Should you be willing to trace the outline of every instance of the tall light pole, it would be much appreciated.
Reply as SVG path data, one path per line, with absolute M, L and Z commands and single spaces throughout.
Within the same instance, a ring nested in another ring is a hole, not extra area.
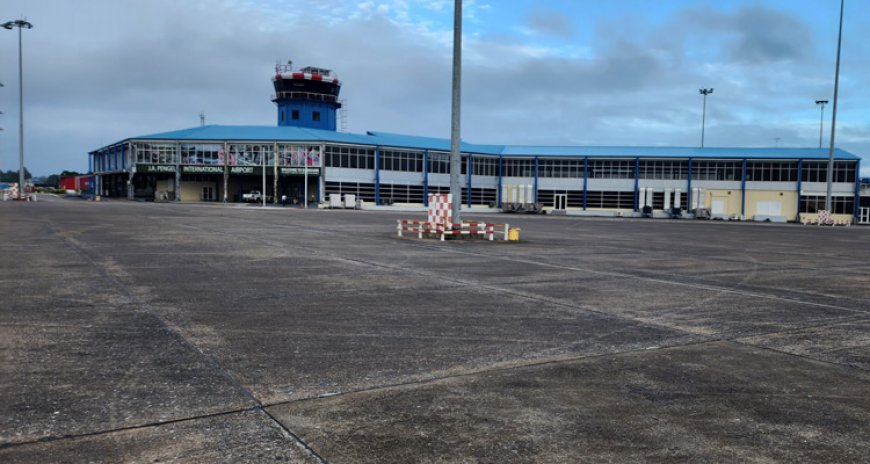
M 18 36 L 19 40 L 19 113 L 20 118 L 19 137 L 19 161 L 20 165 L 19 174 L 19 198 L 24 196 L 25 179 L 24 156 L 24 127 L 23 104 L 23 75 L 22 52 L 22 37 L 21 30 L 24 28 L 33 28 L 32 24 L 23 19 L 10 21 L 2 24 L 3 28 L 10 30 L 17 26 L 19 30 Z
M 461 170 L 460 135 L 461 75 L 461 51 L 462 17 L 462 0 L 454 0 L 454 26 L 453 49 L 452 84 L 451 139 L 450 170 L 450 190 L 452 197 L 452 220 L 454 224 L 461 224 L 461 211 L 460 206 L 462 202 L 461 187 L 459 181 Z
M 832 185 L 833 175 L 835 140 L 836 118 L 838 102 L 838 89 L 840 65 L 840 61 L 842 37 L 843 14 L 844 8 L 844 0 L 841 0 L 841 4 L 839 24 L 839 30 L 837 52 L 835 74 L 835 82 L 832 115 L 831 135 L 830 140 L 829 156 L 827 170 L 827 184 L 825 202 L 825 209 L 830 212 L 832 209 Z
M 704 147 L 705 125 L 706 105 L 706 101 L 707 95 L 712 94 L 714 90 L 713 88 L 707 89 L 703 88 L 698 90 L 702 96 L 703 94 L 703 100 L 702 123 L 701 146 L 702 149 Z
M 824 110 L 824 106 L 829 103 L 827 100 L 816 100 L 815 103 L 821 107 L 820 122 L 820 129 L 819 148 L 822 149 L 823 137 L 823 126 Z

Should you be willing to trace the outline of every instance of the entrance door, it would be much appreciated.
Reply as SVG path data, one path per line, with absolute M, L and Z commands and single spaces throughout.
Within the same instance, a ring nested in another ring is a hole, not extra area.
M 714 215 L 725 215 L 725 204 L 726 204 L 724 199 L 713 198 L 711 205 L 711 213 Z
M 756 213 L 757 215 L 768 216 L 781 216 L 781 203 L 777 201 L 759 201 L 757 204 Z
M 555 210 L 565 210 L 567 206 L 567 194 L 554 194 L 554 204 L 553 206 Z

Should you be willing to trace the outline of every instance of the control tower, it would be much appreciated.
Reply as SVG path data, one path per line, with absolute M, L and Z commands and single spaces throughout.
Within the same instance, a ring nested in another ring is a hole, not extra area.
M 276 66 L 276 73 L 273 79 L 275 91 L 272 101 L 278 105 L 278 126 L 294 126 L 335 131 L 337 123 L 336 113 L 341 104 L 338 100 L 341 84 L 339 80 L 331 70 L 314 67 L 307 67 L 294 71 L 291 64 Z

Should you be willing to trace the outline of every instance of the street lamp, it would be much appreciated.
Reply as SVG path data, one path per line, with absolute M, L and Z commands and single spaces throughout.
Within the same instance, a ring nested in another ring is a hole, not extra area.
M 2 27 L 10 30 L 17 26 L 19 30 L 18 36 L 19 40 L 19 113 L 20 120 L 19 133 L 19 162 L 20 166 L 19 173 L 19 197 L 23 197 L 25 185 L 24 150 L 24 132 L 23 99 L 23 75 L 22 52 L 22 37 L 21 30 L 24 28 L 30 29 L 34 26 L 22 18 L 21 20 L 9 21 L 3 24 Z
M 824 110 L 824 106 L 829 102 L 826 100 L 816 100 L 815 103 L 821 107 L 820 122 L 820 135 L 819 148 L 822 148 L 823 136 L 823 126 Z
M 701 88 L 703 89 L 699 89 L 699 93 L 703 95 L 703 102 L 702 123 L 701 146 L 702 149 L 704 146 L 705 124 L 706 105 L 706 101 L 707 95 L 712 94 L 714 90 L 713 88 L 705 89 Z
M 462 192 L 460 184 L 461 166 L 461 137 L 460 133 L 461 99 L 461 64 L 462 14 L 462 0 L 454 0 L 454 12 L 452 78 L 451 123 L 450 184 L 450 192 L 452 196 L 452 206 L 451 210 L 453 224 L 462 224 L 461 215 Z M 448 228 L 453 229 L 452 224 L 448 224 Z M 472 191 L 468 189 L 469 199 Z
M 828 162 L 827 169 L 827 175 L 825 205 L 825 209 L 830 212 L 832 211 L 832 188 L 834 160 L 835 140 L 836 120 L 838 101 L 838 89 L 840 69 L 840 63 L 842 36 L 843 15 L 844 7 L 844 0 L 841 0 L 837 53 L 836 62 L 834 92 L 832 114 L 832 122 Z

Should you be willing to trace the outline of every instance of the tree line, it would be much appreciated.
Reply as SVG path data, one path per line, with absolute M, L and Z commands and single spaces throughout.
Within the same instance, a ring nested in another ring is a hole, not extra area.
M 58 184 L 61 177 L 68 176 L 73 176 L 84 175 L 76 171 L 63 170 L 60 174 L 53 174 L 45 177 L 45 180 L 38 184 L 47 186 L 56 187 Z M 0 171 L 0 182 L 6 182 L 11 183 L 19 181 L 19 170 L 9 170 L 7 171 Z M 25 179 L 31 179 L 32 175 L 25 166 Z

